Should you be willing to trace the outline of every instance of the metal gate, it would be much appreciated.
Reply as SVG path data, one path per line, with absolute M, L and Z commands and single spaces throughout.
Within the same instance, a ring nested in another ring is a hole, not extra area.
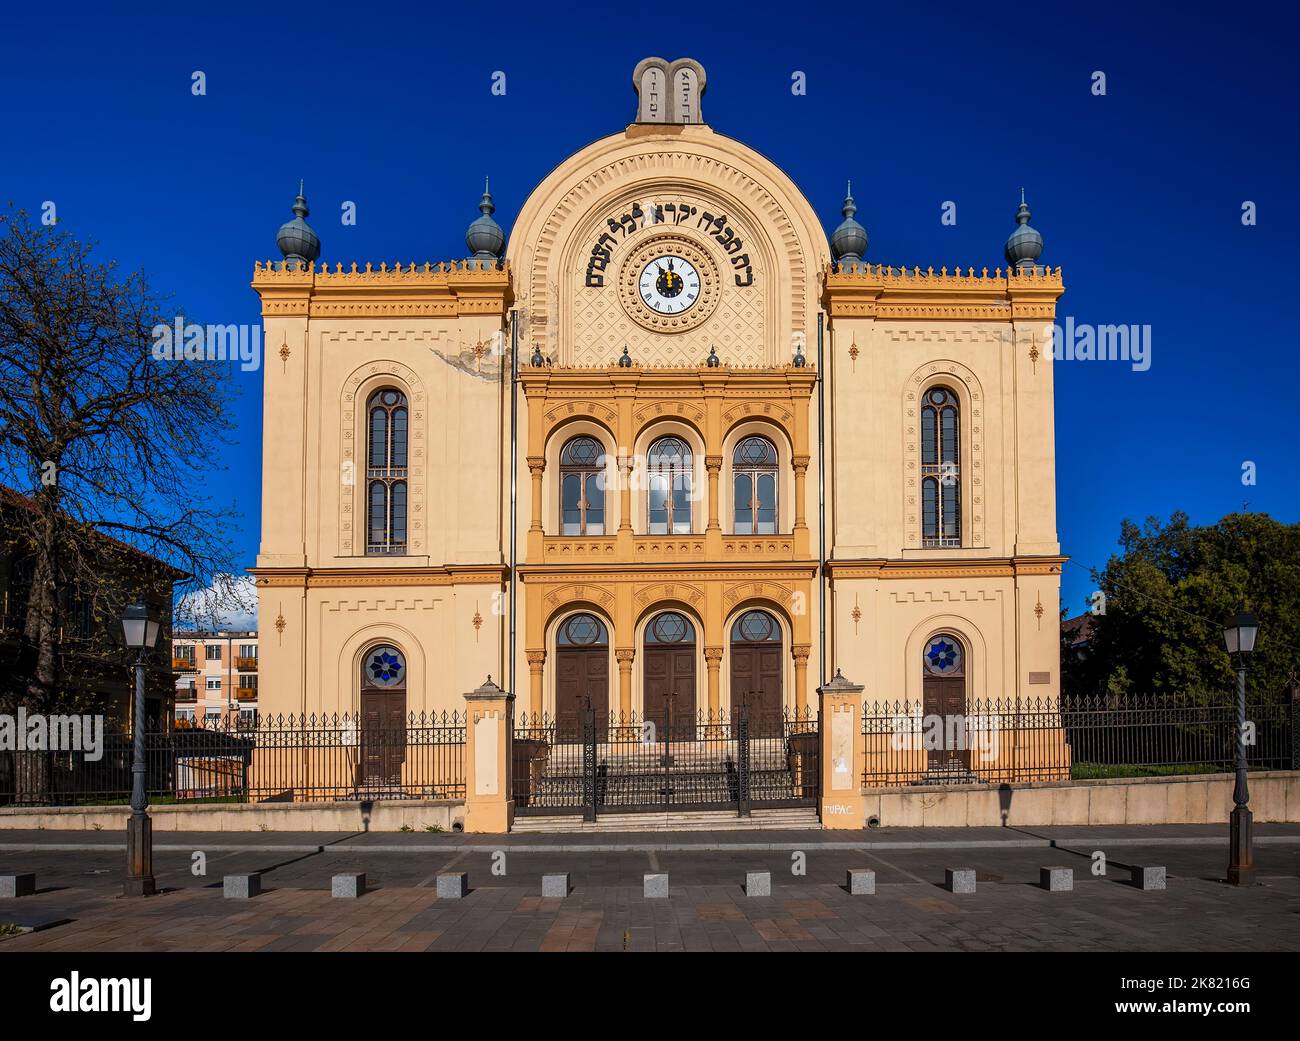
M 587 709 L 569 717 L 521 719 L 513 739 L 515 812 L 519 814 L 580 814 L 593 821 L 599 813 L 734 809 L 740 816 L 748 816 L 752 807 L 815 806 L 819 793 L 820 747 L 817 718 L 810 713 L 761 714 L 701 714 L 693 719 L 661 721 L 615 715 L 605 718 Z

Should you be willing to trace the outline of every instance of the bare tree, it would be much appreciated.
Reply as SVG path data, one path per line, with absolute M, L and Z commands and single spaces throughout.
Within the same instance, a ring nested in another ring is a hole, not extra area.
M 30 568 L 30 590 L 20 639 L 26 667 L 16 697 L 32 711 L 50 711 L 66 696 L 60 669 L 61 611 L 72 593 L 98 617 L 101 629 L 114 624 L 123 589 L 140 560 L 127 547 L 153 556 L 187 576 L 177 591 L 213 589 L 207 600 L 187 599 L 201 611 L 242 607 L 228 535 L 232 510 L 214 508 L 202 493 L 202 482 L 229 429 L 230 369 L 215 362 L 157 360 L 153 350 L 153 329 L 173 322 L 142 272 L 126 273 L 92 257 L 93 248 L 62 231 L 30 221 L 25 211 L 11 209 L 0 213 L 0 481 L 27 495 L 29 507 L 7 511 L 13 518 L 4 541 Z

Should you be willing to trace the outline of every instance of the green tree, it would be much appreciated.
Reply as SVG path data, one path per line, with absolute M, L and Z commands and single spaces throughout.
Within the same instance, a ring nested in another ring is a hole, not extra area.
M 1185 513 L 1176 511 L 1166 523 L 1152 516 L 1141 527 L 1127 518 L 1121 523 L 1120 554 L 1112 556 L 1096 579 L 1105 599 L 1105 612 L 1096 616 L 1082 657 L 1063 653 L 1063 693 L 1067 696 L 1175 693 L 1202 704 L 1222 699 L 1235 690 L 1235 673 L 1222 639 L 1222 624 L 1243 604 L 1259 619 L 1260 635 L 1250 663 L 1249 698 L 1256 704 L 1281 700 L 1296 681 L 1300 641 L 1300 524 L 1284 524 L 1263 513 L 1233 513 L 1212 525 L 1193 527 Z

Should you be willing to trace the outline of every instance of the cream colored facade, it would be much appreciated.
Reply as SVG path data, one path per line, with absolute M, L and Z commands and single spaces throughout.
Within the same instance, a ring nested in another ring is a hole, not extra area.
M 459 710 L 488 673 L 505 688 L 514 676 L 517 714 L 555 711 L 557 630 L 573 614 L 591 613 L 607 628 L 609 709 L 636 713 L 644 707 L 646 626 L 662 611 L 680 612 L 695 628 L 695 705 L 700 711 L 731 708 L 731 626 L 746 610 L 763 609 L 780 625 L 782 704 L 816 711 L 816 687 L 840 668 L 873 700 L 921 698 L 923 648 L 934 634 L 952 634 L 965 649 L 966 697 L 1054 695 L 1059 691 L 1059 550 L 1055 521 L 1052 357 L 1043 331 L 1063 290 L 1059 270 L 935 272 L 833 262 L 826 231 L 793 181 L 758 152 L 698 121 L 702 69 L 691 114 L 647 108 L 644 79 L 640 121 L 566 158 L 530 195 L 513 223 L 502 260 L 410 265 L 257 264 L 252 285 L 262 300 L 268 358 L 265 375 L 262 543 L 256 566 L 261 632 L 259 707 L 263 713 L 358 712 L 364 655 L 381 644 L 405 654 L 408 711 Z M 389 387 L 409 401 L 408 530 L 403 552 L 366 553 L 367 401 Z M 960 544 L 926 549 L 921 520 L 919 399 L 935 386 L 954 393 L 960 406 Z M 561 535 L 560 451 L 578 435 L 591 436 L 603 451 L 605 523 L 600 534 Z M 645 473 L 651 443 L 673 435 L 689 446 L 692 487 L 688 530 L 650 534 Z M 756 434 L 776 447 L 776 531 L 737 534 L 732 472 L 736 445 Z M 697 300 L 676 316 L 646 304 L 644 275 L 665 255 L 685 259 L 699 282 Z M 515 437 L 515 543 L 511 546 L 512 429 Z M 512 388 L 511 344 L 518 339 L 518 381 Z

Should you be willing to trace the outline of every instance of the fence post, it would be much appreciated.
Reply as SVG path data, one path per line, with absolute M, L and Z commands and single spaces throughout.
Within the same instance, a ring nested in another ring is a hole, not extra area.
M 861 829 L 865 827 L 866 800 L 862 794 L 863 775 L 865 767 L 865 738 L 862 732 L 863 686 L 849 681 L 837 670 L 831 682 L 819 687 L 820 707 L 819 727 L 821 780 L 819 802 L 820 817 L 823 829 Z
M 514 814 L 512 775 L 513 741 L 513 694 L 500 689 L 489 677 L 486 682 L 475 690 L 464 695 L 467 704 L 466 739 L 466 789 L 464 830 L 468 833 L 504 833 L 510 830 Z
M 1295 685 L 1290 688 L 1290 704 L 1289 725 L 1291 752 L 1291 770 L 1300 770 L 1300 741 L 1298 712 L 1300 712 L 1300 685 Z
M 737 776 L 738 798 L 738 816 L 751 817 L 750 777 L 749 717 L 743 708 L 736 722 L 737 742 Z
M 588 702 L 582 713 L 582 731 L 583 751 L 582 770 L 583 774 L 582 793 L 585 821 L 595 822 L 597 813 L 597 774 L 595 720 L 594 711 Z

